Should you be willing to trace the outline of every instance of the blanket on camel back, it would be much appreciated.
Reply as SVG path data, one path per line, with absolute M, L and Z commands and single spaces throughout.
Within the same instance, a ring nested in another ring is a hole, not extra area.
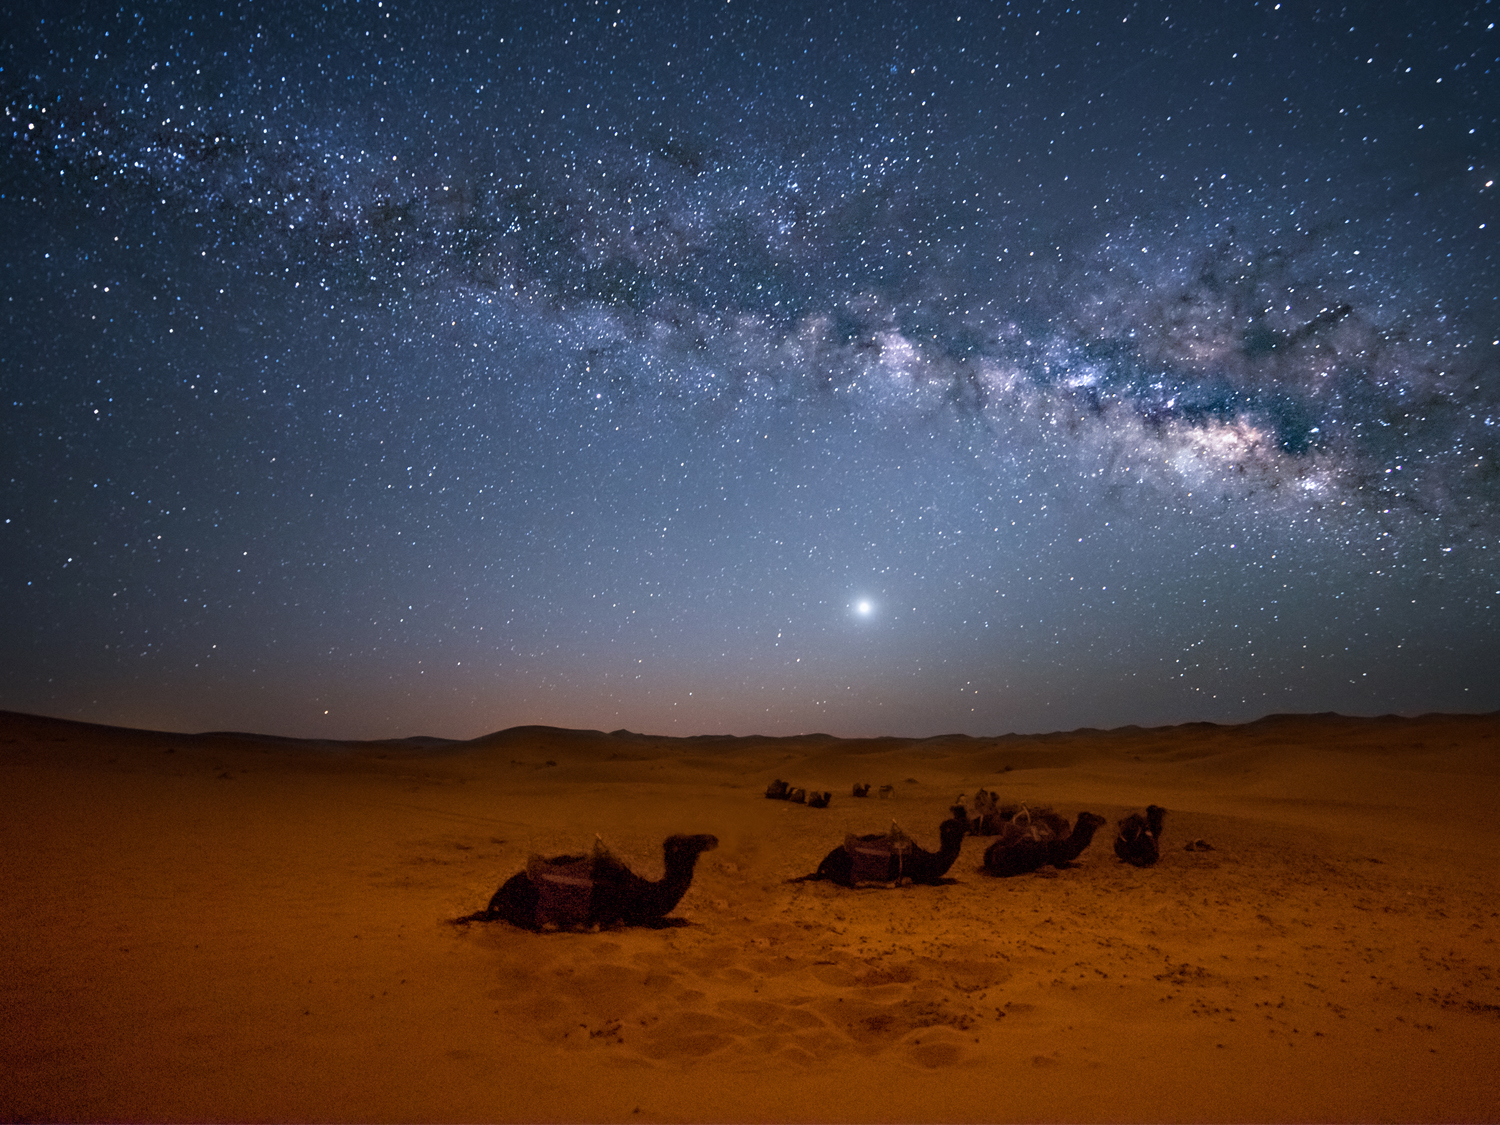
M 561 929 L 585 924 L 590 916 L 594 884 L 593 874 L 594 858 L 566 856 L 549 859 L 534 854 L 528 859 L 527 874 L 537 892 L 536 923 L 538 927 L 554 925 Z

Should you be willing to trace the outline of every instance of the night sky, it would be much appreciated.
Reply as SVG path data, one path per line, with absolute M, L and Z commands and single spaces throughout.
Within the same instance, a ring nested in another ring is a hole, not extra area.
M 1500 709 L 1500 30 L 1500 3 L 1309 4 L 693 3 L 12 5 L 1 30 L 0 291 L 0 707 L 130 726 L 344 738 L 475 735 L 524 722 L 662 733 L 978 734 L 1255 718 L 1270 712 L 1406 713 Z

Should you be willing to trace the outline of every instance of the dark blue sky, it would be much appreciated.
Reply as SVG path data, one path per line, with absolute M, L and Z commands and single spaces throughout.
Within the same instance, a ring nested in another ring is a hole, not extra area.
M 1251 719 L 1267 712 L 1500 709 L 1500 274 L 1496 258 L 1497 5 L 859 4 L 431 4 L 389 1 L 324 5 L 14 5 L 0 38 L 1 162 L 0 707 L 113 723 L 357 738 L 420 733 L 464 737 L 523 722 L 664 732 L 930 734 Z

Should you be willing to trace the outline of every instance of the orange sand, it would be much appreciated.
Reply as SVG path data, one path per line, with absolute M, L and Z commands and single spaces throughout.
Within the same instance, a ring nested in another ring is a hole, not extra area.
M 0 1119 L 203 1120 L 1500 1120 L 1500 878 L 1500 716 L 1399 718 L 1278 717 L 1251 724 L 980 739 L 677 739 L 526 728 L 429 751 L 394 743 L 316 744 L 242 736 L 159 735 L 0 712 Z M 947 886 L 848 890 L 821 883 L 788 885 L 849 832 L 883 830 L 893 818 L 928 848 L 953 797 L 985 785 L 1011 800 L 1118 817 L 1153 800 L 1169 808 L 1161 864 L 1143 872 L 1116 861 L 1107 829 L 1072 869 L 997 881 L 978 872 L 984 841 L 970 838 Z M 596 832 L 647 876 L 661 873 L 661 838 L 676 831 L 718 834 L 670 929 L 532 935 L 501 924 L 452 927 L 445 920 L 478 909 L 529 854 L 585 850 Z M 836 793 L 826 811 L 764 800 L 763 787 L 774 777 Z M 895 783 L 893 800 L 851 799 L 851 782 Z M 1198 836 L 1215 850 L 1183 851 Z

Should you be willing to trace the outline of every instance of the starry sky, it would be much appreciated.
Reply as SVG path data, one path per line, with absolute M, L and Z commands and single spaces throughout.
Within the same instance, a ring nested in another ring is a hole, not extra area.
M 523 722 L 661 733 L 982 734 L 1254 718 L 1270 712 L 1488 711 L 1500 708 L 1500 159 L 1500 3 L 764 3 L 189 3 L 11 5 L 0 40 L 0 316 L 0 707 L 123 725 L 338 738 L 475 735 Z

